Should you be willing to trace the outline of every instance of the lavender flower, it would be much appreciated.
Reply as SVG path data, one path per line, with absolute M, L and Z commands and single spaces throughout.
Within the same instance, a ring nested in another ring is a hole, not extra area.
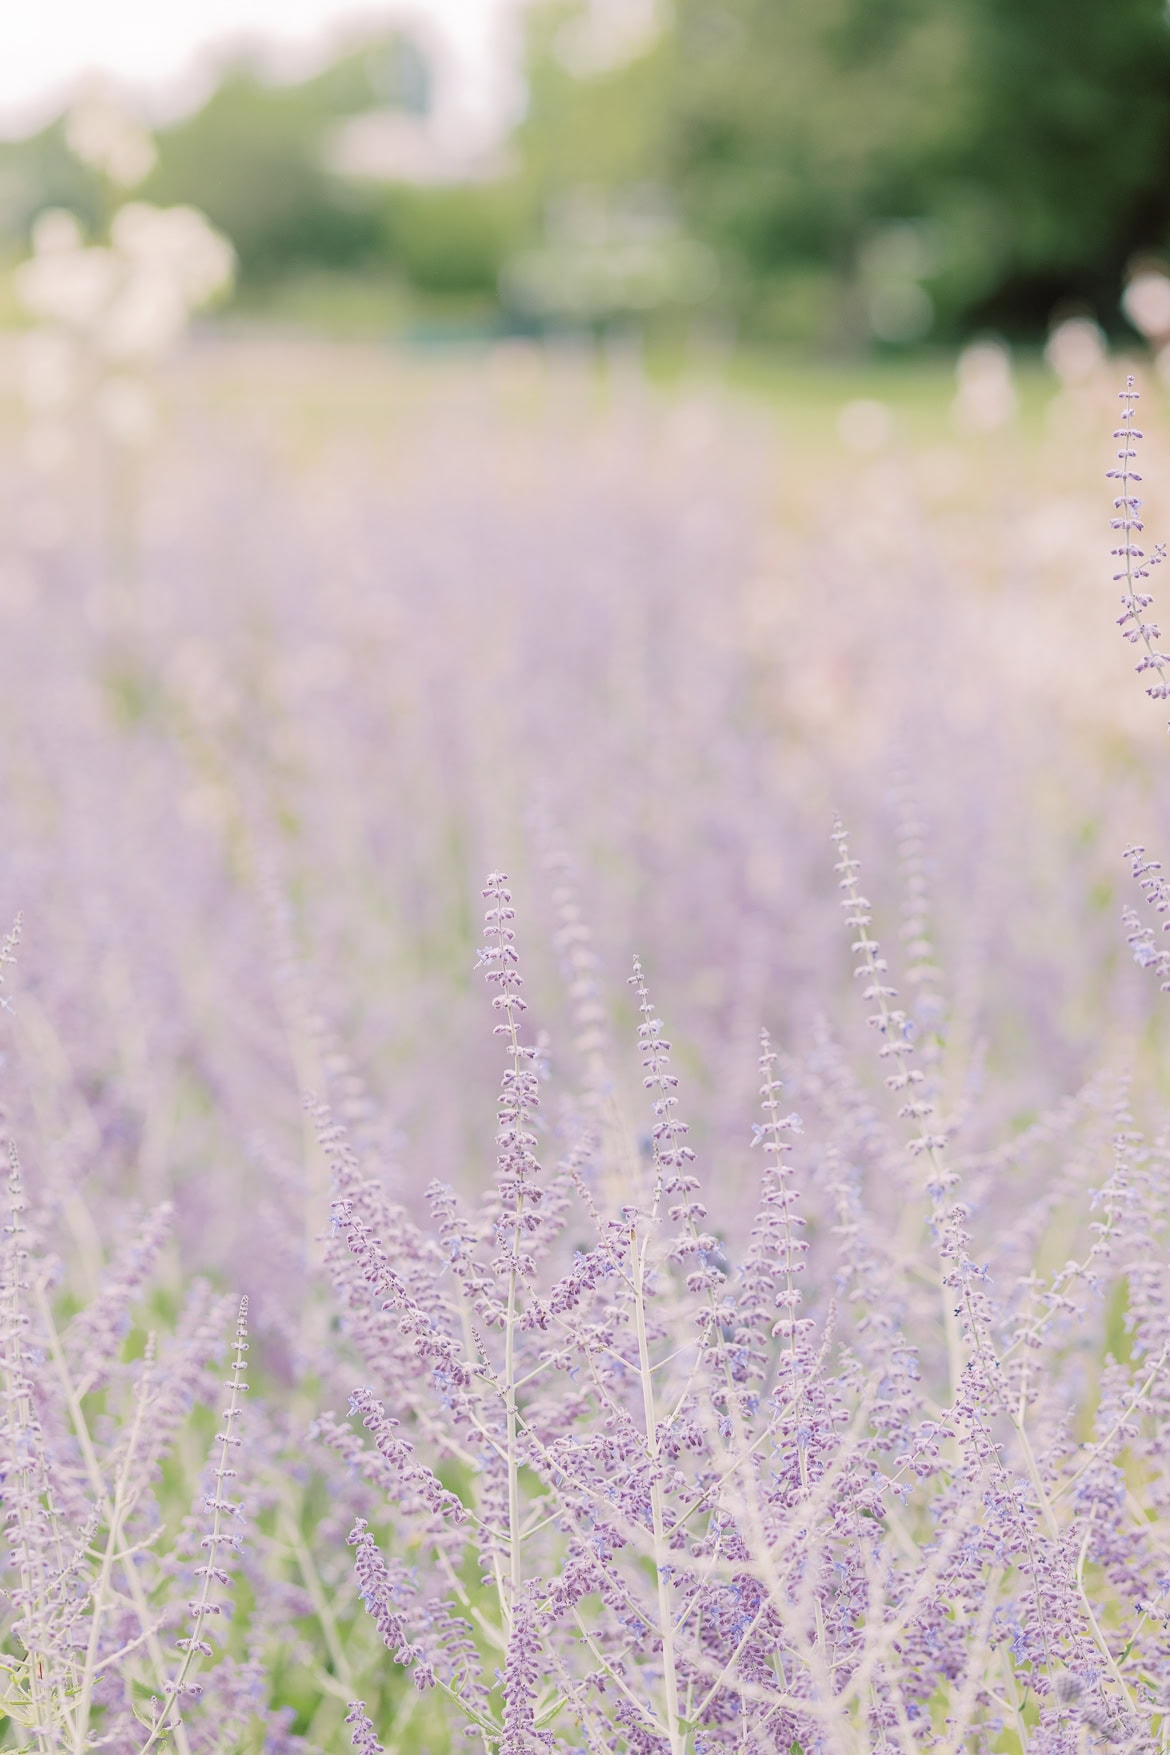
M 1144 435 L 1134 426 L 1138 396 L 1131 374 L 1120 397 L 1123 404 L 1122 423 L 1113 436 L 1123 444 L 1117 456 L 1122 468 L 1108 471 L 1108 479 L 1119 482 L 1120 491 L 1114 501 L 1114 509 L 1121 514 L 1110 522 L 1112 529 L 1120 534 L 1120 543 L 1110 552 L 1123 562 L 1123 570 L 1114 574 L 1114 582 L 1123 582 L 1123 615 L 1117 620 L 1126 640 L 1145 648 L 1136 668 L 1139 674 L 1155 672 L 1158 680 L 1146 686 L 1146 694 L 1160 701 L 1170 700 L 1170 674 L 1166 671 L 1170 658 L 1155 647 L 1161 636 L 1157 625 L 1143 619 L 1153 603 L 1153 597 L 1139 586 L 1148 578 L 1150 568 L 1165 559 L 1165 545 L 1159 544 L 1149 558 L 1135 539 L 1145 528 L 1139 514 L 1143 501 L 1131 491 L 1143 478 L 1132 468 L 1137 455 L 1136 445 Z
M 225 1615 L 226 1603 L 213 1592 L 231 1587 L 231 1575 L 225 1563 L 242 1546 L 242 1538 L 232 1526 L 242 1523 L 242 1503 L 230 1499 L 227 1483 L 235 1479 L 238 1471 L 229 1465 L 242 1442 L 234 1428 L 243 1411 L 239 1400 L 250 1388 L 242 1377 L 246 1367 L 248 1298 L 240 1299 L 230 1377 L 226 1385 L 230 1393 L 228 1406 L 223 1413 L 223 1425 L 214 1442 L 218 1447 L 210 1477 L 210 1490 L 203 1498 L 203 1511 L 210 1514 L 210 1524 L 198 1544 L 205 1557 L 194 1573 L 200 1581 L 197 1597 L 188 1604 L 193 1631 L 176 1642 L 182 1658 L 172 1681 L 167 1684 L 163 1707 L 142 1747 L 141 1755 L 153 1748 L 161 1737 L 181 1723 L 180 1702 L 185 1694 L 199 1694 L 201 1688 L 191 1680 L 200 1660 L 214 1657 L 210 1622 Z
M 280 431 L 246 433 L 227 404 L 268 420 L 271 368 L 248 346 L 229 355 L 202 340 L 197 389 L 177 363 L 173 422 L 141 465 L 138 647 L 111 652 L 108 582 L 84 539 L 84 468 L 0 458 L 13 513 L 0 555 L 0 679 L 9 708 L 4 906 L 34 898 L 17 1002 L 0 1005 L 10 1217 L 0 1253 L 4 1534 L 0 1699 L 12 1739 L 42 1750 L 447 1749 L 462 1728 L 485 1751 L 995 1755 L 1161 1747 L 1170 1649 L 1168 1146 L 1156 1005 L 1117 964 L 1103 844 L 1159 780 L 1100 686 L 1094 637 L 1068 610 L 1091 573 L 1075 423 L 1091 413 L 1091 385 L 1005 497 L 996 452 L 907 449 L 857 465 L 826 513 L 819 438 L 792 454 L 779 507 L 757 427 L 737 413 L 641 398 L 595 421 L 502 356 L 452 410 L 421 376 L 374 395 L 384 361 L 315 375 L 282 351 Z M 243 1262 L 262 1323 L 247 1435 L 249 1544 L 238 1550 L 237 1401 L 195 1490 L 208 1383 Z M 1156 695 L 1168 685 L 1145 577 L 1133 385 L 1127 389 L 1114 510 L 1122 630 Z M 1164 874 L 1135 844 L 1131 950 L 1166 983 Z M 482 991 L 467 973 L 480 860 L 506 845 L 510 871 L 486 882 Z M 796 583 L 812 564 L 843 614 L 813 618 Z M 309 397 L 315 438 L 290 477 L 286 438 Z M 409 459 L 381 411 L 411 409 Z M 828 797 L 852 825 L 823 850 Z M 632 994 L 608 979 L 638 944 Z M 865 998 L 855 1018 L 839 979 L 849 966 Z M 844 964 L 831 864 L 854 955 Z
M 365 1702 L 361 1701 L 352 1704 L 344 1722 L 352 1726 L 352 1747 L 362 1755 L 384 1755 L 384 1746 L 376 1740 L 375 1728 L 365 1712 Z

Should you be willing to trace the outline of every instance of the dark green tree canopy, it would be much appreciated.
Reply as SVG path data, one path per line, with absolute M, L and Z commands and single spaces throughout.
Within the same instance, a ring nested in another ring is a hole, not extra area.
M 575 6 L 544 7 L 532 29 L 532 107 L 522 134 L 530 176 L 549 190 L 570 177 L 612 186 L 623 179 L 657 181 L 668 191 L 689 228 L 719 251 L 737 299 L 749 315 L 803 276 L 820 288 L 820 307 L 847 310 L 872 275 L 886 228 L 914 226 L 921 246 L 913 277 L 929 295 L 941 333 L 992 320 L 1022 331 L 1042 327 L 1060 300 L 1083 299 L 1113 321 L 1126 265 L 1136 253 L 1170 246 L 1170 30 L 1162 0 L 858 0 L 675 0 L 670 27 L 630 65 L 590 79 L 575 78 L 558 55 L 558 40 Z

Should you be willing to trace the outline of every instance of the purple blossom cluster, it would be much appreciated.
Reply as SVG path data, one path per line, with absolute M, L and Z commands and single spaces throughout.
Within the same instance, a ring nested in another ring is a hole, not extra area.
M 357 1472 L 386 1485 L 395 1529 L 385 1556 L 362 1517 L 351 1532 L 359 1591 L 391 1655 L 424 1690 L 437 1686 L 487 1750 L 636 1749 L 671 1755 L 703 1750 L 1000 1749 L 1006 1735 L 1031 1751 L 1074 1751 L 1088 1734 L 1134 1750 L 1159 1747 L 1167 1641 L 1165 1561 L 1147 1488 L 1164 1435 L 1168 1353 L 1164 1146 L 1135 1130 L 1123 1086 L 1113 1102 L 1113 1171 L 1094 1197 L 1085 1255 L 1052 1273 L 1001 1271 L 976 1255 L 951 1136 L 860 892 L 860 870 L 839 824 L 837 874 L 889 1099 L 889 1131 L 860 1151 L 851 1127 L 805 1151 L 802 1119 L 786 1109 L 775 1048 L 760 1043 L 759 1202 L 737 1263 L 710 1222 L 666 1038 L 636 961 L 637 1033 L 651 1123 L 640 1148 L 613 1102 L 570 1101 L 542 1136 L 519 1023 L 524 1009 L 511 888 L 499 873 L 488 880 L 485 963 L 505 1046 L 496 1182 L 473 1204 L 432 1185 L 433 1227 L 421 1230 L 387 1205 L 334 1126 L 325 1124 L 337 1195 L 330 1267 L 366 1369 L 451 1489 L 445 1491 L 369 1390 L 352 1397 L 378 1455 L 333 1424 L 327 1434 Z M 810 1253 L 804 1191 L 820 1164 L 831 1165 L 838 1267 L 826 1298 L 805 1287 Z M 1105 1355 L 1086 1428 L 1085 1389 L 1066 1361 L 1090 1336 L 1101 1288 L 1126 1287 L 1126 1344 Z M 899 1183 L 900 1220 L 886 1228 L 864 1209 L 873 1170 Z
M 599 422 L 573 387 L 507 376 L 394 385 L 410 444 L 337 365 L 338 416 L 294 414 L 295 356 L 229 361 L 211 348 L 175 386 L 175 434 L 122 490 L 136 527 L 103 525 L 100 482 L 60 489 L 73 534 L 0 561 L 0 691 L 14 731 L 3 773 L 13 854 L 0 873 L 0 906 L 25 916 L 0 948 L 7 1187 L 0 1284 L 3 1361 L 0 1746 L 132 1755 L 360 1750 L 435 1755 L 468 1741 L 488 1754 L 1078 1755 L 1101 1746 L 1153 1755 L 1170 1738 L 1170 1142 L 1158 1098 L 1165 1026 L 1142 965 L 1170 987 L 1157 770 L 1102 686 L 1105 642 L 1061 645 L 1080 577 L 1040 513 L 1066 516 L 1093 407 L 1078 405 L 1035 453 L 1000 447 L 952 449 L 837 460 L 847 510 L 824 512 L 823 453 L 786 452 L 780 518 L 770 429 L 709 399 L 671 411 L 621 390 Z M 1133 383 L 1124 392 L 1114 522 L 1121 631 L 1157 701 L 1169 686 L 1147 583 Z M 1141 903 L 1116 931 L 1114 848 L 1126 838 Z M 224 408 L 246 380 L 253 431 Z
M 231 1583 L 225 1557 L 239 1547 L 240 1504 L 226 1497 L 241 1392 L 247 1301 L 240 1307 L 228 1410 L 204 1491 L 188 1519 L 197 1595 L 184 1607 L 180 1599 L 186 1568 L 161 1546 L 166 1533 L 157 1497 L 159 1479 L 196 1403 L 205 1399 L 223 1341 L 225 1305 L 205 1284 L 194 1284 L 165 1349 L 148 1333 L 139 1357 L 126 1360 L 121 1343 L 138 1291 L 124 1261 L 115 1260 L 92 1302 L 63 1330 L 53 1309 L 52 1290 L 60 1265 L 34 1227 L 19 1162 L 11 1155 L 7 1187 L 3 1293 L 6 1399 L 2 1449 L 11 1653 L 4 1661 L 3 1711 L 39 1748 L 198 1749 L 204 1741 L 184 1728 L 187 1706 L 204 1691 L 196 1677 L 201 1659 L 213 1657 L 213 1627 L 226 1610 L 218 1591 Z M 225 1670 L 212 1694 L 214 1712 L 230 1716 L 231 1675 Z M 182 1638 L 174 1639 L 180 1614 L 189 1622 Z

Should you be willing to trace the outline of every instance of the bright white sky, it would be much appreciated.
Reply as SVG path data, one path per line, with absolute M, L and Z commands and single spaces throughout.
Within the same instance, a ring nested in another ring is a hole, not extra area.
M 514 58 L 508 54 L 508 24 L 521 0 L 409 0 L 381 5 L 342 0 L 0 0 L 0 134 L 20 133 L 45 122 L 80 75 L 95 69 L 158 96 L 165 107 L 181 106 L 201 61 L 220 43 L 245 36 L 269 38 L 293 70 L 298 55 L 309 56 L 352 23 L 398 18 L 421 23 L 425 36 L 442 40 L 448 98 L 473 127 L 491 127 L 517 102 Z

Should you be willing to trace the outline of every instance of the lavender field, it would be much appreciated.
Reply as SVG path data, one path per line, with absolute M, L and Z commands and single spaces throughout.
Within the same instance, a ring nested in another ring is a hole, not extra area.
M 1142 437 L 1127 443 L 1126 362 L 1024 375 L 1017 411 L 953 403 L 949 371 L 891 385 L 888 407 L 826 374 L 748 396 L 706 372 L 655 388 L 632 359 L 517 347 L 454 363 L 230 334 L 196 340 L 165 371 L 149 436 L 81 401 L 50 443 L 13 389 L 28 364 L 9 348 L 0 413 L 0 903 L 4 1136 L 11 1141 L 3 1270 L 5 1552 L 0 1744 L 46 1751 L 628 1751 L 635 1755 L 1170 1749 L 1170 1034 L 1158 853 L 1170 854 L 1170 703 L 1139 550 L 1170 531 L 1170 418 L 1154 372 L 1138 371 Z

